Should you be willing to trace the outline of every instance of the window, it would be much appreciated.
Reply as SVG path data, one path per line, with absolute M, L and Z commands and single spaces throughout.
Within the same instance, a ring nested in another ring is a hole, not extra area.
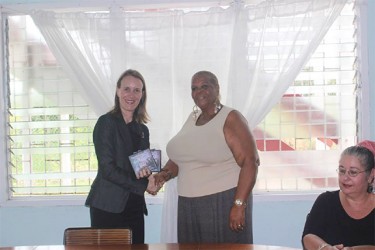
M 8 94 L 6 98 L 9 104 L 7 120 L 9 192 L 9 199 L 40 196 L 74 196 L 87 194 L 98 169 L 92 139 L 92 130 L 98 117 L 90 108 L 77 87 L 68 79 L 29 16 L 19 15 L 9 17 L 7 22 L 8 34 L 7 53 L 9 82 L 7 86 Z M 341 149 L 356 142 L 357 125 L 356 114 L 356 48 L 354 3 L 349 3 L 344 9 L 314 54 L 280 101 L 260 124 L 253 130 L 261 156 L 261 166 L 256 187 L 256 192 L 271 191 L 307 191 L 337 187 L 335 168 Z M 158 129 L 151 122 L 149 126 L 152 134 L 157 133 Z
M 9 181 L 11 198 L 26 196 L 86 194 L 96 173 L 97 163 L 92 140 L 92 133 L 97 117 L 83 99 L 76 87 L 69 80 L 49 50 L 41 35 L 33 23 L 29 16 L 11 16 L 9 20 L 9 44 L 8 48 L 9 72 L 9 107 L 8 111 L 9 137 L 9 160 L 8 171 L 11 177 Z
M 341 14 L 332 26 L 318 48 L 280 101 L 257 127 L 254 132 L 257 142 L 258 149 L 262 151 L 260 174 L 258 178 L 256 188 L 263 191 L 283 191 L 324 190 L 338 187 L 336 170 L 340 152 L 348 146 L 355 144 L 357 136 L 356 99 L 356 46 L 355 16 L 353 3 L 346 5 Z

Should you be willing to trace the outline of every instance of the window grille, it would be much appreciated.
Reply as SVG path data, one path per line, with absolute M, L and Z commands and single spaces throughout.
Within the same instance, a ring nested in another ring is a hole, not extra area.
M 96 173 L 97 163 L 92 140 L 92 131 L 97 118 L 83 99 L 74 85 L 69 81 L 51 53 L 29 16 L 11 16 L 9 20 L 9 59 L 9 101 L 10 105 L 8 109 L 9 139 L 9 170 L 10 198 L 23 196 L 72 195 L 86 194 Z
M 8 122 L 8 150 L 9 198 L 13 199 L 21 197 L 48 196 L 86 195 L 97 172 L 97 163 L 92 140 L 92 131 L 97 118 L 80 94 L 64 73 L 29 16 L 21 15 L 8 17 L 8 70 L 9 75 L 8 88 L 9 93 Z M 344 147 L 355 143 L 357 129 L 355 76 L 356 48 L 354 3 L 349 3 L 329 31 L 319 47 L 280 101 L 260 124 L 253 130 L 261 156 L 261 163 L 255 192 L 270 191 L 307 191 L 337 187 L 336 174 L 335 170 L 340 152 Z
M 334 23 L 317 49 L 280 101 L 257 127 L 254 132 L 258 148 L 261 152 L 261 166 L 256 186 L 257 191 L 294 191 L 334 189 L 338 187 L 336 169 L 341 151 L 348 146 L 355 145 L 357 136 L 356 103 L 356 75 L 356 37 L 354 3 L 350 3 L 345 6 L 340 15 Z

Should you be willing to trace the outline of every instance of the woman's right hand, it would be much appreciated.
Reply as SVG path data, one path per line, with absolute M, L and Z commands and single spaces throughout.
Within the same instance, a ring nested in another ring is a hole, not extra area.
M 157 174 L 153 174 L 148 177 L 149 182 L 146 190 L 149 194 L 154 195 L 156 195 L 159 190 L 160 190 L 162 186 L 156 185 L 155 180 L 155 175 Z
M 170 176 L 165 172 L 167 171 L 162 171 L 156 174 L 154 174 L 155 184 L 155 185 L 160 186 L 160 187 L 164 185 L 164 183 L 168 180 L 168 176 Z
M 156 185 L 160 186 L 160 187 L 164 185 L 164 183 L 177 176 L 178 174 L 178 165 L 169 159 L 165 165 L 161 170 L 159 173 L 155 174 L 154 175 Z

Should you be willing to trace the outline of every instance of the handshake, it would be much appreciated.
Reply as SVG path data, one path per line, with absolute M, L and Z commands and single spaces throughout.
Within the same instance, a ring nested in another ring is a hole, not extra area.
M 155 196 L 158 192 L 163 186 L 165 182 L 172 178 L 172 174 L 166 170 L 162 169 L 160 172 L 156 173 L 152 173 L 150 169 L 147 167 L 143 167 L 138 173 L 137 178 L 145 178 L 147 177 L 149 181 L 148 184 L 146 191 L 150 194 Z

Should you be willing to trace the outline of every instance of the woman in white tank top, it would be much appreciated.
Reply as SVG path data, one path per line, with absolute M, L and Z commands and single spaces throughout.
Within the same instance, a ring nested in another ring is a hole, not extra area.
M 162 171 L 154 176 L 156 185 L 162 186 L 166 181 L 177 176 L 178 194 L 178 242 L 182 243 L 195 242 L 210 243 L 214 242 L 225 243 L 253 243 L 252 230 L 252 190 L 256 182 L 257 170 L 260 162 L 255 141 L 246 120 L 240 112 L 220 104 L 220 90 L 217 78 L 213 73 L 206 71 L 200 71 L 193 75 L 191 82 L 191 95 L 197 107 L 188 118 L 182 128 L 169 142 L 167 146 L 167 152 L 169 159 Z

